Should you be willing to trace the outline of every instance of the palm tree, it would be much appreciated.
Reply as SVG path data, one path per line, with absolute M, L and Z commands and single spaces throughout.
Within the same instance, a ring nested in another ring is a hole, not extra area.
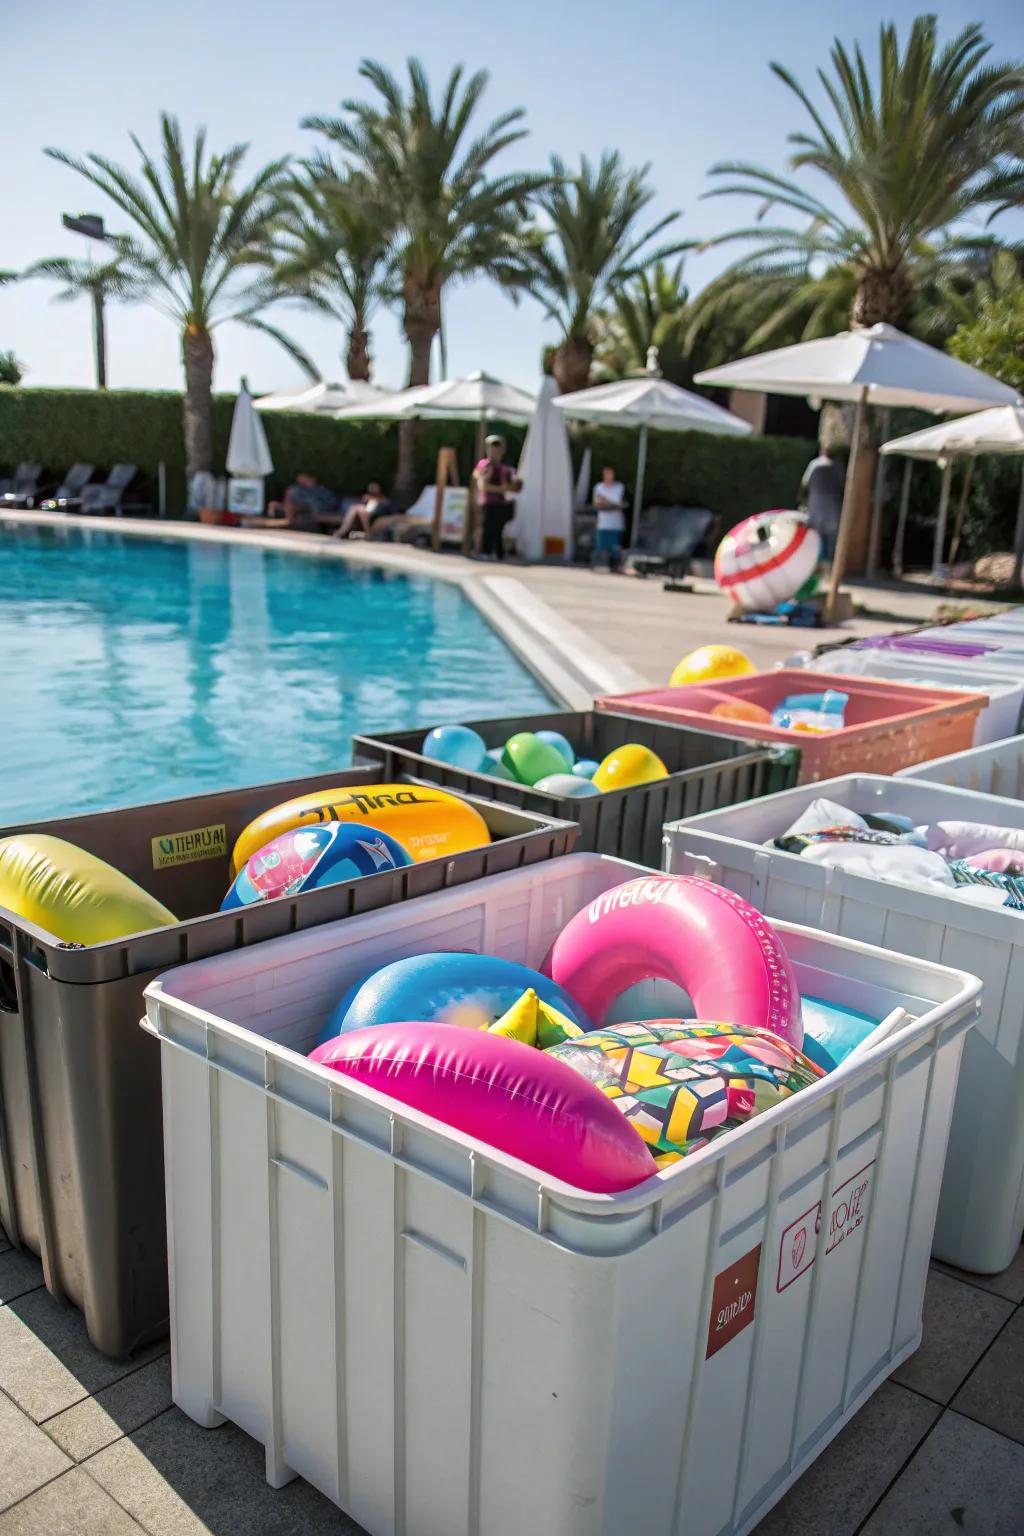
M 108 197 L 134 224 L 143 242 L 132 246 L 132 260 L 154 303 L 180 327 L 185 378 L 184 415 L 187 474 L 212 470 L 212 379 L 214 356 L 212 330 L 227 320 L 236 320 L 275 338 L 315 380 L 316 370 L 302 352 L 262 315 L 269 304 L 282 295 L 268 279 L 274 257 L 273 246 L 286 212 L 289 185 L 286 159 L 275 160 L 243 184 L 238 175 L 249 146 L 235 143 L 222 154 L 207 153 L 205 129 L 199 129 L 189 151 L 176 118 L 161 114 L 162 164 L 150 157 L 134 134 L 131 140 L 140 158 L 141 179 L 114 162 L 93 153 L 81 160 L 52 147 L 44 153 L 82 174 Z
M 62 257 L 52 258 L 35 263 L 22 274 L 26 278 L 46 278 L 60 283 L 63 287 L 54 297 L 56 302 L 72 302 L 82 297 L 88 297 L 92 305 L 97 388 L 106 389 L 106 348 L 105 305 L 114 300 L 126 302 L 142 297 L 146 290 L 145 281 L 127 243 L 114 241 L 120 248 L 111 260 L 102 264 Z
M 303 173 L 293 184 L 295 219 L 279 243 L 278 282 L 316 309 L 339 320 L 346 328 L 346 367 L 350 379 L 370 380 L 372 365 L 369 324 L 377 304 L 394 296 L 391 267 L 394 232 L 391 213 L 374 186 L 336 166 L 328 156 L 317 156 L 303 163 Z
M 687 336 L 689 325 L 689 290 L 683 279 L 684 262 L 681 257 L 673 267 L 660 260 L 613 293 L 611 312 L 603 311 L 594 318 L 593 335 L 595 345 L 594 362 L 599 373 L 609 378 L 620 378 L 644 370 L 650 347 L 657 347 L 660 374 L 674 383 L 686 386 L 693 379 L 688 360 Z
M 521 108 L 502 113 L 471 140 L 468 132 L 490 77 L 482 70 L 463 80 L 463 67 L 454 67 L 438 101 L 434 102 L 422 63 L 409 59 L 407 89 L 381 64 L 363 60 L 359 73 L 376 90 L 380 103 L 352 100 L 341 103 L 345 118 L 307 118 L 302 126 L 322 132 L 340 149 L 359 178 L 373 187 L 392 214 L 396 232 L 394 262 L 403 326 L 410 350 L 409 385 L 429 383 L 431 347 L 442 326 L 442 294 L 447 283 L 485 273 L 514 294 L 527 280 L 524 257 L 527 202 L 548 178 L 526 173 L 490 174 L 493 160 L 525 136 Z M 402 423 L 396 486 L 402 498 L 412 492 L 414 432 L 412 423 Z
M 531 289 L 563 334 L 554 360 L 554 375 L 563 393 L 587 385 L 594 353 L 596 317 L 618 288 L 637 277 L 646 266 L 663 261 L 687 248 L 687 243 L 676 241 L 649 250 L 650 243 L 680 216 L 672 211 L 641 232 L 638 228 L 640 217 L 655 195 L 646 178 L 651 167 L 626 168 L 617 152 L 605 152 L 596 168 L 584 155 L 578 174 L 572 175 L 558 156 L 552 156 L 552 183 L 536 198 L 550 225 L 546 238 L 533 252 Z
M 811 117 L 813 131 L 790 134 L 792 171 L 810 170 L 831 183 L 840 200 L 834 208 L 801 182 L 742 161 L 715 165 L 710 174 L 730 179 L 707 195 L 745 195 L 759 199 L 758 223 L 722 236 L 721 240 L 756 239 L 760 250 L 737 265 L 772 279 L 780 264 L 850 265 L 856 279 L 849 318 L 854 325 L 904 322 L 912 306 L 915 264 L 933 241 L 968 215 L 987 209 L 991 215 L 1024 196 L 1024 72 L 1018 66 L 986 64 L 989 49 L 979 25 L 970 25 L 940 49 L 935 16 L 917 17 L 902 53 L 894 24 L 881 27 L 877 76 L 874 82 L 859 45 L 851 52 L 836 38 L 831 52 L 832 74 L 819 70 L 819 79 L 835 119 L 831 123 L 787 68 L 773 62 L 772 70 L 793 92 Z M 805 227 L 766 225 L 761 221 L 777 206 L 806 217 Z

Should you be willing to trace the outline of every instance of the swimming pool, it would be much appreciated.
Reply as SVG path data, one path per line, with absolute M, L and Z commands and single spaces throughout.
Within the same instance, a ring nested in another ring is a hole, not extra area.
M 444 722 L 481 715 L 527 713 L 554 707 L 546 692 L 455 584 L 288 552 L 195 540 L 155 539 L 87 529 L 18 526 L 0 523 L 0 823 L 88 811 L 328 770 L 349 764 L 351 732 Z

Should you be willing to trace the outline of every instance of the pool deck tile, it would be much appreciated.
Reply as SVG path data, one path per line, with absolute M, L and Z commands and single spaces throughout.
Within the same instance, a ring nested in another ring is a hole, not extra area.
M 361 1528 L 300 1478 L 277 1491 L 265 1484 L 264 1448 L 233 1425 L 204 1431 L 170 1404 L 167 1349 L 159 1345 L 129 1362 L 110 1362 L 91 1348 L 80 1315 L 34 1288 L 0 1307 L 0 1512 L 0 1536 L 261 1536 L 361 1536 Z M 1024 1497 L 1024 1306 L 1011 1300 L 1021 1256 L 1001 1277 L 959 1277 L 934 1264 L 929 1281 L 922 1348 L 868 1402 L 756 1529 L 756 1536 L 1003 1536 L 1022 1536 Z

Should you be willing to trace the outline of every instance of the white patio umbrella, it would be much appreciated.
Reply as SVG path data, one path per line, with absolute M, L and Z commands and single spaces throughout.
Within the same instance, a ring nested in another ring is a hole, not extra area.
M 572 558 L 572 527 L 574 494 L 570 450 L 564 415 L 554 409 L 555 380 L 546 376 L 542 384 L 518 466 L 522 487 L 517 496 L 514 522 L 515 534 L 521 552 L 527 560 L 539 560 L 546 554 L 549 540 L 559 541 L 566 558 Z
M 361 379 L 333 383 L 321 382 L 296 391 L 277 392 L 260 397 L 255 403 L 256 410 L 274 412 L 331 414 L 345 406 L 380 397 L 385 393 L 377 386 Z
M 889 441 L 880 450 L 883 455 L 899 454 L 908 457 L 895 546 L 901 556 L 909 496 L 910 473 L 914 458 L 941 463 L 943 475 L 933 551 L 933 573 L 941 566 L 948 512 L 953 464 L 958 457 L 974 458 L 989 454 L 1024 455 L 1024 405 L 1006 405 L 945 422 Z M 1024 552 L 1024 478 L 1023 474 L 1014 543 L 1015 558 L 1019 564 Z M 965 505 L 969 481 L 965 483 L 962 500 Z
M 535 402 L 533 395 L 478 370 L 461 379 L 413 387 L 342 407 L 336 414 L 341 418 L 406 419 L 457 419 L 482 421 L 498 419 L 518 423 L 528 421 L 533 413 Z
M 642 506 L 649 431 L 653 429 L 668 431 L 695 431 L 740 436 L 753 432 L 750 424 L 708 400 L 649 372 L 644 375 L 568 393 L 553 399 L 554 407 L 575 419 L 624 427 L 635 426 L 640 429 L 631 520 L 630 543 L 634 543 L 637 522 Z
M 273 471 L 273 464 L 262 423 L 256 413 L 246 383 L 243 379 L 235 405 L 226 459 L 228 474 L 238 477 L 262 479 Z
M 759 392 L 809 396 L 816 399 L 855 402 L 856 408 L 841 518 L 827 601 L 827 613 L 832 614 L 845 565 L 851 530 L 854 478 L 865 406 L 915 407 L 942 413 L 967 413 L 981 406 L 1016 404 L 1016 392 L 984 373 L 885 324 L 878 325 L 771 351 L 702 372 L 695 379 L 700 383 Z

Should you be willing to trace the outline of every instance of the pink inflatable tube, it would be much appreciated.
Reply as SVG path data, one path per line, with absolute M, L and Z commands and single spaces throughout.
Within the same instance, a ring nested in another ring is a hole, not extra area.
M 775 929 L 760 913 L 737 895 L 700 878 L 653 876 L 629 881 L 602 894 L 568 923 L 549 953 L 543 969 L 600 1025 L 614 999 L 637 982 L 657 978 L 672 981 L 689 992 L 696 1017 L 771 1030 L 799 1049 L 804 1041 L 800 998 L 791 962 Z
M 410 1022 L 358 1029 L 315 1048 L 310 1059 L 358 1081 L 580 1189 L 598 1193 L 612 1193 L 632 1188 L 658 1171 L 641 1137 L 600 1089 L 559 1060 L 518 1041 L 439 1022 Z

